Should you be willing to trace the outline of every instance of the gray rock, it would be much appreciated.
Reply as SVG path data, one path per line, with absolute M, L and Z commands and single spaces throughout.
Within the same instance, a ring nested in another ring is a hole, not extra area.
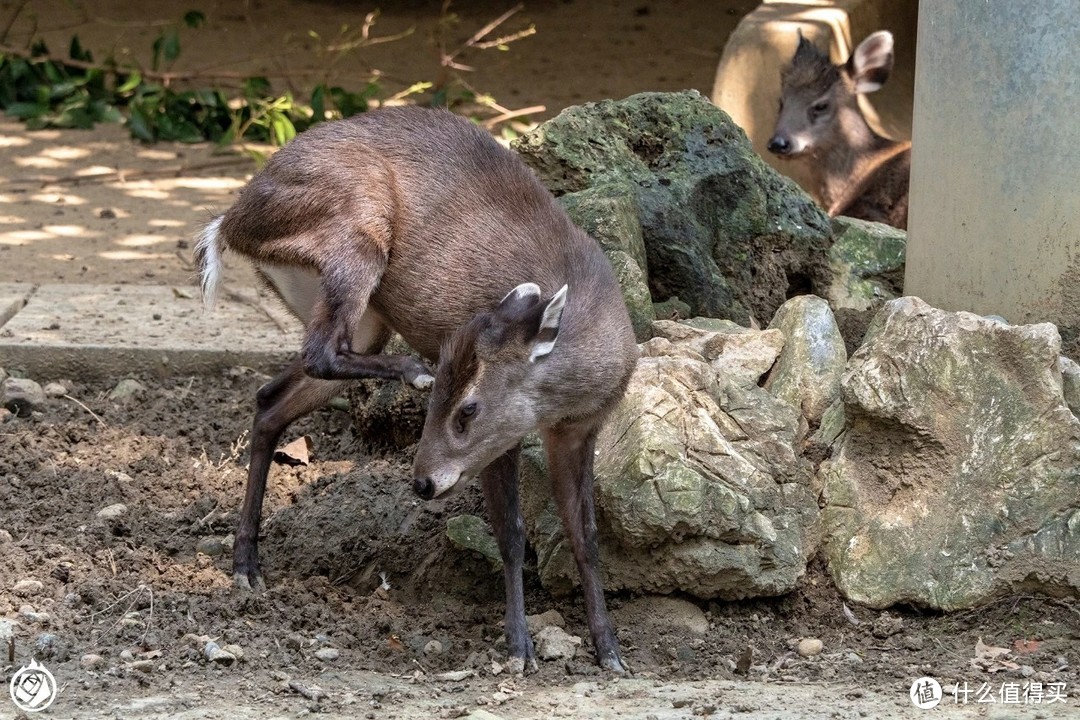
M 69 659 L 71 654 L 70 646 L 63 638 L 51 633 L 40 633 L 35 641 L 35 657 L 40 660 L 44 659 L 59 663 L 65 662 Z
M 226 666 L 230 666 L 235 663 L 237 657 L 221 648 L 214 640 L 206 643 L 203 649 L 203 654 L 207 661 L 216 664 Z
M 493 536 L 487 522 L 482 518 L 472 515 L 460 515 L 447 520 L 446 534 L 453 543 L 463 549 L 479 553 L 487 559 L 494 568 L 501 568 L 503 563 L 500 551 L 496 540 Z
M 105 663 L 105 658 L 100 655 L 94 654 L 84 654 L 80 659 L 80 664 L 85 670 L 92 671 L 98 670 L 104 667 Z
M 642 341 L 650 337 L 651 323 L 654 316 L 648 282 L 646 253 L 637 209 L 631 196 L 625 193 L 617 186 L 599 186 L 563 196 L 559 199 L 575 223 L 596 239 L 611 263 L 623 293 L 638 341 Z
M 874 318 L 863 346 L 853 355 L 841 384 L 848 426 L 832 459 L 823 463 L 825 548 L 831 574 L 845 597 L 877 609 L 905 602 L 948 610 L 973 607 L 1014 592 L 1076 593 L 1080 588 L 1080 544 L 1074 540 L 1080 521 L 1076 500 L 1080 473 L 1080 422 L 1065 404 L 1059 367 L 1060 339 L 1053 325 L 1006 326 L 971 314 L 938 311 L 915 297 L 889 301 Z
M 580 637 L 570 635 L 560 628 L 555 626 L 546 626 L 535 635 L 535 646 L 537 657 L 543 660 L 569 660 L 575 656 L 577 649 L 583 643 Z
M 324 647 L 326 648 L 321 648 L 314 653 L 315 657 L 320 660 L 326 662 L 331 662 L 337 660 L 340 656 L 340 651 L 335 648 Z
M 833 310 L 846 309 L 860 311 L 876 309 L 885 302 L 901 295 L 906 257 L 906 232 L 884 224 L 841 216 L 832 219 L 832 226 L 835 239 L 829 251 L 829 260 L 833 279 L 826 292 L 826 297 Z
M 847 359 L 844 340 L 826 300 L 810 295 L 803 295 L 792 298 L 783 304 L 770 323 L 768 328 L 780 330 L 784 337 L 783 349 L 763 386 L 775 396 L 797 408 L 808 421 L 817 423 L 829 406 L 839 398 L 840 379 L 844 371 Z
M 28 417 L 32 412 L 42 410 L 46 403 L 46 396 L 42 387 L 35 381 L 25 378 L 18 378 L 8 377 L 0 386 L 0 404 L 8 410 L 21 417 Z
M 67 394 L 68 390 L 64 384 L 57 382 L 49 382 L 42 388 L 47 398 L 54 398 L 61 397 Z
M 648 595 L 631 600 L 618 609 L 615 613 L 618 626 L 660 626 L 667 631 L 682 630 L 696 636 L 705 636 L 709 629 L 709 622 L 703 611 L 695 604 L 683 599 L 674 597 Z
M 779 330 L 752 330 L 724 320 L 696 318 L 685 322 L 658 320 L 653 323 L 654 338 L 641 346 L 642 355 L 646 357 L 672 356 L 683 357 L 705 361 L 714 369 L 742 386 L 756 386 L 760 378 L 774 365 L 784 345 L 784 333 Z
M 423 652 L 426 655 L 440 655 L 443 653 L 444 649 L 443 643 L 437 640 L 430 640 L 424 645 Z
M 824 648 L 823 642 L 819 639 L 815 638 L 805 638 L 800 640 L 797 646 L 797 652 L 799 656 L 806 658 L 812 657 L 821 654 Z
M 543 627 L 549 626 L 553 626 L 565 629 L 565 620 L 557 610 L 552 609 L 539 614 L 525 616 L 528 630 L 533 636 L 540 631 Z
M 0 530 L 0 546 L 3 546 L 12 542 L 13 538 L 11 534 L 6 530 Z
M 647 257 L 649 288 L 654 299 L 661 302 L 676 295 L 697 315 L 726 317 L 748 326 L 752 317 L 771 318 L 792 284 L 828 285 L 829 277 L 826 254 L 832 232 L 826 215 L 791 181 L 772 170 L 755 154 L 743 132 L 728 116 L 695 91 L 679 93 L 643 93 L 618 101 L 604 101 L 568 108 L 512 145 L 556 195 L 587 192 L 606 198 L 623 198 L 636 210 Z
M 127 506 L 122 503 L 116 503 L 107 506 L 98 511 L 95 516 L 98 521 L 105 522 L 109 522 L 118 520 L 126 514 L 128 510 Z
M 35 579 L 26 579 L 16 582 L 12 588 L 12 593 L 18 597 L 27 597 L 39 595 L 43 592 L 44 586 L 42 582 Z
M 124 401 L 136 399 L 145 393 L 146 387 L 136 379 L 126 378 L 119 381 L 109 393 L 108 398 L 114 401 Z
M 212 557 L 221 556 L 224 552 L 224 546 L 220 538 L 212 537 L 205 537 L 198 540 L 195 548 L 196 552 Z
M 653 303 L 653 308 L 655 319 L 660 320 L 671 320 L 678 321 L 687 319 L 691 317 L 692 313 L 690 306 L 686 303 L 682 302 L 677 296 L 673 296 L 662 303 Z
M 758 387 L 742 387 L 699 360 L 674 357 L 642 357 L 623 401 L 613 412 L 597 442 L 596 496 L 601 556 L 607 588 L 656 593 L 685 592 L 704 598 L 736 598 L 781 594 L 794 588 L 817 544 L 818 507 L 809 489 L 811 466 L 797 456 L 794 445 L 798 424 L 797 412 Z M 522 454 L 522 508 L 538 556 L 541 581 L 552 591 L 564 592 L 577 582 L 577 570 L 554 509 L 540 451 L 528 447 Z

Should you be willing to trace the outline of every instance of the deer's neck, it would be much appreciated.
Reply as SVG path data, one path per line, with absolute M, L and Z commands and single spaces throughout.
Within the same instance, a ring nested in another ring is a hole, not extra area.
M 829 210 L 841 199 L 849 196 L 853 187 L 859 184 L 880 162 L 881 156 L 889 154 L 899 143 L 874 133 L 857 107 L 843 109 L 839 121 L 840 131 L 834 143 L 823 151 L 815 165 L 815 183 L 822 206 Z

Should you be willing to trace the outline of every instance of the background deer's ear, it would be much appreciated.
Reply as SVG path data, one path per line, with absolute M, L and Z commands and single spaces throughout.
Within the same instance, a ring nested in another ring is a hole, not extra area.
M 848 60 L 847 69 L 854 81 L 856 93 L 869 93 L 880 89 L 891 75 L 894 59 L 894 41 L 891 32 L 882 30 L 871 34 L 859 44 Z
M 566 301 L 568 286 L 564 285 L 545 305 L 540 321 L 539 326 L 530 355 L 530 362 L 534 362 L 538 359 L 551 353 L 554 347 L 557 338 Z
M 539 302 L 541 297 L 541 290 L 535 283 L 527 282 L 519 285 L 509 292 L 500 302 L 496 312 L 501 315 L 508 317 L 519 316 Z

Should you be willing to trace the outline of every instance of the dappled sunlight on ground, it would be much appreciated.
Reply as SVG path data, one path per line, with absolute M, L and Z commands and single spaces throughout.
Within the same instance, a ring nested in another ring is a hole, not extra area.
M 133 141 L 122 126 L 103 125 L 91 130 L 28 131 L 15 122 L 0 122 L 0 164 L 9 169 L 0 180 L 0 280 L 37 283 L 54 282 L 138 282 L 184 284 L 192 282 L 191 249 L 195 232 L 215 213 L 226 209 L 255 167 L 246 156 L 207 144 L 195 145 L 163 144 L 147 148 Z M 248 284 L 247 272 L 242 263 L 235 264 L 239 282 Z

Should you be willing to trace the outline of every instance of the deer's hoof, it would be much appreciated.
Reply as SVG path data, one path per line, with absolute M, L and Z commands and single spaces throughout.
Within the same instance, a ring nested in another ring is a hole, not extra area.
M 249 593 L 263 593 L 267 589 L 263 578 L 258 569 L 250 572 L 239 571 L 234 573 L 233 578 L 233 585 L 236 590 Z

